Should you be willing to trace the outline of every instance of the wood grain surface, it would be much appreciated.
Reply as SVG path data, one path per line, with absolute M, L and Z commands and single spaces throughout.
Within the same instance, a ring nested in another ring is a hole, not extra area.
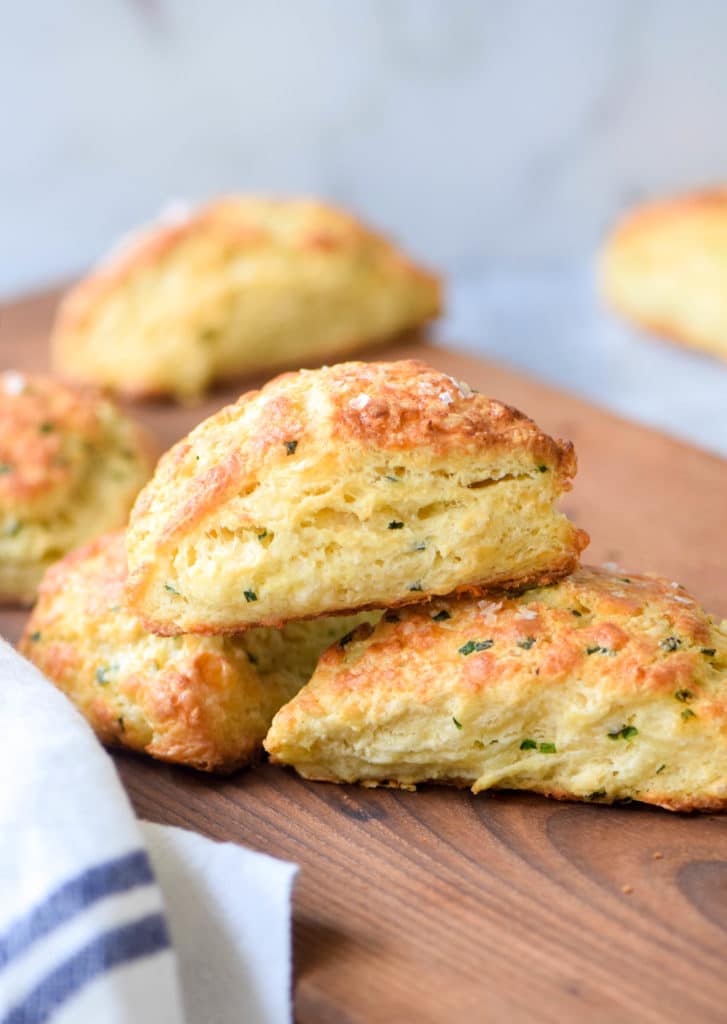
M 302 866 L 294 903 L 296 1019 L 302 1024 L 403 1022 L 618 1022 L 725 1021 L 727 1013 L 727 817 L 674 815 L 636 805 L 613 808 L 559 803 L 524 794 L 472 795 L 433 787 L 407 794 L 303 782 L 288 772 L 264 764 L 224 781 L 121 754 L 115 759 L 136 809 L 143 817 L 186 827 L 297 861 Z M 523 409 L 551 432 L 574 440 L 581 469 L 565 508 L 593 537 L 585 560 L 658 571 L 689 586 L 708 609 L 727 616 L 727 462 L 609 414 L 506 369 L 416 341 L 381 354 L 385 359 L 414 354 Z M 0 309 L 0 366 L 47 369 L 46 336 L 56 296 L 48 294 Z M 159 403 L 137 407 L 137 413 L 167 445 L 241 389 L 222 390 L 193 411 Z M 13 639 L 22 627 L 23 612 L 0 612 L 1 631 Z

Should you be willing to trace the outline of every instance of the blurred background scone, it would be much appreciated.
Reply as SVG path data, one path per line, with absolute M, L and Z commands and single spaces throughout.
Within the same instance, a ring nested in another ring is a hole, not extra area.
M 137 493 L 151 475 L 157 452 L 141 428 L 108 400 L 94 391 L 78 389 L 47 377 L 7 371 L 0 375 L 0 602 L 32 602 L 45 568 L 70 550 L 105 531 L 124 525 Z
M 617 227 L 607 242 L 602 256 L 601 271 L 602 289 L 606 299 L 619 312 L 639 326 L 688 346 L 701 349 L 727 360 L 727 191 L 726 187 L 686 195 L 636 208 Z
M 559 578 L 574 569 L 587 539 L 556 507 L 577 469 L 572 444 L 554 441 L 526 416 L 415 360 L 387 363 L 348 363 L 281 376 L 206 420 L 166 454 L 135 505 L 127 532 L 130 600 L 149 628 L 162 633 L 231 632 L 253 625 L 279 625 L 288 620 L 427 600 L 433 595 L 494 585 L 523 586 Z
M 393 244 L 343 211 L 313 200 L 234 197 L 215 201 L 173 224 L 143 231 L 68 294 L 59 311 L 52 341 L 54 364 L 60 373 L 132 395 L 169 394 L 185 400 L 199 396 L 216 380 L 287 367 L 310 366 L 386 340 L 429 321 L 441 312 L 441 287 L 438 277 L 412 264 Z
M 685 590 L 665 579 L 582 568 L 561 583 L 512 598 L 481 600 L 464 598 L 385 614 L 376 628 L 362 627 L 349 642 L 332 648 L 324 655 L 310 683 L 275 718 L 265 744 L 273 760 L 294 766 L 305 778 L 409 786 L 430 780 L 471 786 L 475 793 L 492 787 L 534 790 L 555 797 L 607 802 L 629 798 L 677 810 L 727 808 L 727 622 L 718 627 Z
M 225 638 L 184 636 L 164 639 L 147 633 L 138 619 L 123 606 L 126 561 L 123 532 L 107 535 L 68 555 L 48 571 L 19 648 L 76 704 L 104 743 L 127 747 L 163 759 L 210 771 L 230 771 L 248 761 L 258 751 L 275 711 L 309 679 L 322 651 L 365 618 L 339 618 L 291 625 L 284 630 L 253 630 L 240 637 Z

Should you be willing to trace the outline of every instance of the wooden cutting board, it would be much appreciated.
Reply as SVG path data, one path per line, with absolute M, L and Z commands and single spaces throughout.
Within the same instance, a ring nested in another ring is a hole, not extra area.
M 634 805 L 616 808 L 556 803 L 535 796 L 507 793 L 478 796 L 431 787 L 410 794 L 303 782 L 288 772 L 263 765 L 223 781 L 127 755 L 116 755 L 119 771 L 139 814 L 297 861 L 302 866 L 294 901 L 295 1005 L 299 1024 L 424 1024 L 428 1022 L 606 1022 L 725 1021 L 727 1015 L 727 817 L 675 815 Z M 727 617 L 727 462 L 629 422 L 501 367 L 417 341 L 380 353 L 386 358 L 416 355 L 532 415 L 547 431 L 575 441 L 581 469 L 565 509 L 593 538 L 586 560 L 654 570 L 687 585 L 710 610 Z M 57 295 L 47 293 L 0 309 L 0 366 L 40 371 L 47 368 L 46 336 Z M 227 389 L 192 411 L 158 403 L 137 407 L 137 414 L 167 445 L 238 392 Z M 14 639 L 23 625 L 22 611 L 0 611 L 0 631 Z

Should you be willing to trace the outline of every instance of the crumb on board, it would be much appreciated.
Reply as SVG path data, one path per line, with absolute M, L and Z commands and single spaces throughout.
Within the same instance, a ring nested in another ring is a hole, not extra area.
M 630 894 L 633 892 L 633 888 L 631 885 L 625 884 L 623 885 L 622 885 L 621 889 L 624 894 Z
M 664 857 L 663 853 L 659 851 L 655 851 L 653 854 L 653 859 L 656 860 L 660 860 Z

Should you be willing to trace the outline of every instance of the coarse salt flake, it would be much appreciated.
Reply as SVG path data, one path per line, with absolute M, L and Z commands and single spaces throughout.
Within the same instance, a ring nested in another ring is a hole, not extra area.
M 468 384 L 448 375 L 448 379 L 449 379 L 456 388 L 462 398 L 466 399 L 472 397 L 473 393 L 474 393 Z
M 519 619 L 528 620 L 534 620 L 537 616 L 537 612 L 531 609 L 525 608 L 520 608 L 517 613 L 515 617 Z
M 484 621 L 489 624 L 495 621 L 496 614 L 502 607 L 502 602 L 489 602 L 482 600 L 477 603 L 479 608 L 483 613 Z
M 349 407 L 354 410 L 359 411 L 363 410 L 369 403 L 370 397 L 365 394 L 360 394 L 349 401 Z
M 438 397 L 440 401 L 447 405 L 452 404 L 454 400 L 452 394 L 446 391 L 442 391 Z

